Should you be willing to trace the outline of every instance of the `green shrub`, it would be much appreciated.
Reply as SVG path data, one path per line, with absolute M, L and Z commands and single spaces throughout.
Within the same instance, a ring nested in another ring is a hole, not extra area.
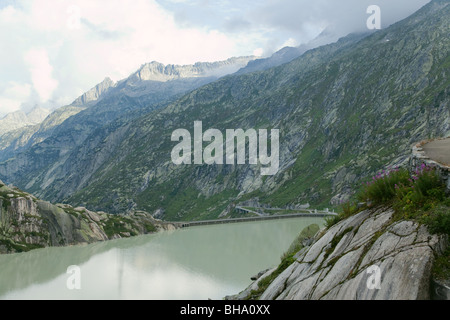
M 423 222 L 428 226 L 431 233 L 438 234 L 446 234 L 450 235 L 450 214 L 448 206 L 439 207 L 423 217 Z
M 260 297 L 277 277 L 296 261 L 294 257 L 294 255 L 290 254 L 292 255 L 284 256 L 280 264 L 275 271 L 273 271 L 270 275 L 259 280 L 258 285 L 258 289 L 256 290 L 252 290 L 250 294 L 246 299 L 249 300 L 258 300 Z
M 320 229 L 320 227 L 316 224 L 311 224 L 302 230 L 302 231 L 292 243 L 287 251 L 283 254 L 281 258 L 282 260 L 288 256 L 292 256 L 298 253 L 304 247 L 303 244 L 304 240 L 313 238 L 317 233 Z
M 341 221 L 362 211 L 365 207 L 361 205 L 361 206 L 358 205 L 350 202 L 346 202 L 342 204 L 341 205 L 341 209 L 337 216 L 332 216 L 325 218 L 325 226 L 326 228 L 330 228 Z
M 411 178 L 409 172 L 405 169 L 395 169 L 393 170 L 383 171 L 372 178 L 372 181 L 366 182 L 363 187 L 363 191 L 359 195 L 358 197 L 360 201 L 371 203 L 373 205 L 377 205 L 382 204 L 388 202 L 392 200 L 396 197 L 397 193 L 398 187 L 402 185 L 407 185 L 411 182 Z
M 450 234 L 450 199 L 445 193 L 445 186 L 434 167 L 423 165 L 410 172 L 406 169 L 392 169 L 379 173 L 368 182 L 364 183 L 361 191 L 358 195 L 358 200 L 365 202 L 368 207 L 380 205 L 392 205 L 396 212 L 396 219 L 412 219 L 427 225 L 432 233 L 441 233 Z M 327 220 L 327 227 L 332 225 L 349 216 L 359 212 L 355 207 L 348 203 L 342 206 L 342 211 L 338 217 L 334 217 Z
M 446 280 L 450 279 L 450 247 L 448 247 L 444 253 L 440 256 L 437 257 L 433 266 L 432 271 L 432 275 L 434 279 L 439 280 Z

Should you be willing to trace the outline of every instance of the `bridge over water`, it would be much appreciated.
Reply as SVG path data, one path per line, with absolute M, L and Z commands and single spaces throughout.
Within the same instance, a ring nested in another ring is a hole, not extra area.
M 281 214 L 277 215 L 261 215 L 253 217 L 238 218 L 234 218 L 226 219 L 197 221 L 187 222 L 178 222 L 174 224 L 181 228 L 185 228 L 189 227 L 222 224 L 238 223 L 259 221 L 298 218 L 310 217 L 317 218 L 323 218 L 331 216 L 337 216 L 337 214 L 333 212 L 325 211 L 316 211 L 310 210 L 310 212 L 306 213 Z M 252 212 L 251 209 L 247 211 Z

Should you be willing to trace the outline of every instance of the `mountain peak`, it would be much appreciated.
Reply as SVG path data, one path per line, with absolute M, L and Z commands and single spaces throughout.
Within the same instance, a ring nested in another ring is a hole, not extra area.
M 0 135 L 28 126 L 35 125 L 40 123 L 50 114 L 49 110 L 37 106 L 27 113 L 21 110 L 16 111 L 8 114 L 1 119 L 0 120 Z
M 223 61 L 211 62 L 197 62 L 191 65 L 177 65 L 171 64 L 165 65 L 159 62 L 155 61 L 142 65 L 140 69 L 129 78 L 129 80 L 136 81 L 153 81 L 164 82 L 181 79 L 190 78 L 215 77 L 221 77 L 235 72 L 244 67 L 251 61 L 257 58 L 254 56 L 246 56 L 244 57 L 234 57 Z
M 78 98 L 71 104 L 74 105 L 83 105 L 88 103 L 91 102 L 99 100 L 109 89 L 115 86 L 115 83 L 108 77 L 107 76 L 104 80 Z

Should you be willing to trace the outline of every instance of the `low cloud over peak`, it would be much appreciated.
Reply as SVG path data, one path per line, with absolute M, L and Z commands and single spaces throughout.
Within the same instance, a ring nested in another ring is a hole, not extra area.
M 343 1 L 325 0 L 310 1 L 302 0 L 225 1 L 201 0 L 113 0 L 106 2 L 98 0 L 37 0 L 33 1 L 19 0 L 14 1 L 2 1 L 0 5 L 0 41 L 8 50 L 0 50 L 0 113 L 7 113 L 22 109 L 29 109 L 36 105 L 48 108 L 58 107 L 72 101 L 108 76 L 116 81 L 126 77 L 139 68 L 141 64 L 154 60 L 167 64 L 192 64 L 199 61 L 220 61 L 235 56 L 246 56 L 254 54 L 266 56 L 287 45 L 300 45 L 313 39 L 327 28 L 338 36 L 365 29 L 367 17 L 366 8 L 373 4 L 379 5 L 382 11 L 382 23 L 383 27 L 407 17 L 430 0 L 347 0 Z

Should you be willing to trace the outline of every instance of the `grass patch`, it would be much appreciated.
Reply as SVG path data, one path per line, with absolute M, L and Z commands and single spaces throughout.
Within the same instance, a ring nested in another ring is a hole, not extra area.
M 446 280 L 450 279 L 450 247 L 448 247 L 444 254 L 436 258 L 432 270 L 432 275 L 434 279 L 439 280 Z
M 0 239 L 0 246 L 2 246 L 6 247 L 6 248 L 9 253 L 17 253 L 28 252 L 35 249 L 40 249 L 45 247 L 45 246 L 38 244 L 36 244 L 16 243 L 8 239 Z
M 354 215 L 362 210 L 362 207 L 359 207 L 358 205 L 349 202 L 342 204 L 341 208 L 336 216 L 330 216 L 325 218 L 325 227 L 328 229 L 332 227 L 334 225 L 345 219 L 349 218 L 350 216 Z
M 103 229 L 108 238 L 112 238 L 115 235 L 119 235 L 122 233 L 130 233 L 131 235 L 135 235 L 134 232 L 127 227 L 127 223 L 130 223 L 129 219 L 123 218 L 125 217 L 115 216 L 110 216 L 108 220 L 105 221 L 105 225 Z
M 395 209 L 394 220 L 412 220 L 427 226 L 430 232 L 434 234 L 445 234 L 450 235 L 450 199 L 445 192 L 446 188 L 435 168 L 423 165 L 410 172 L 406 169 L 390 169 L 379 173 L 368 182 L 363 183 L 362 187 L 357 196 L 357 200 L 359 204 L 349 203 L 342 205 L 339 215 L 326 220 L 326 225 L 328 228 L 342 220 L 360 212 L 365 209 L 384 205 L 391 206 Z
M 291 265 L 295 262 L 294 254 L 290 254 L 292 255 L 285 256 L 282 260 L 280 264 L 275 271 L 270 274 L 269 276 L 265 277 L 258 282 L 258 289 L 256 290 L 252 290 L 252 291 L 246 299 L 249 300 L 258 300 L 261 296 L 275 279 Z
M 67 214 L 71 215 L 77 219 L 78 219 L 81 214 L 80 212 L 75 210 L 74 208 L 66 207 L 67 208 L 62 208 Z
M 153 233 L 157 232 L 157 228 L 151 223 L 144 222 L 143 224 L 142 224 L 147 233 Z
M 304 248 L 304 242 L 305 240 L 313 238 L 317 233 L 320 229 L 320 228 L 317 224 L 313 224 L 302 230 L 302 231 L 299 235 L 292 243 L 287 251 L 283 254 L 282 259 L 282 260 L 288 256 L 292 256 L 296 254 L 302 249 Z

